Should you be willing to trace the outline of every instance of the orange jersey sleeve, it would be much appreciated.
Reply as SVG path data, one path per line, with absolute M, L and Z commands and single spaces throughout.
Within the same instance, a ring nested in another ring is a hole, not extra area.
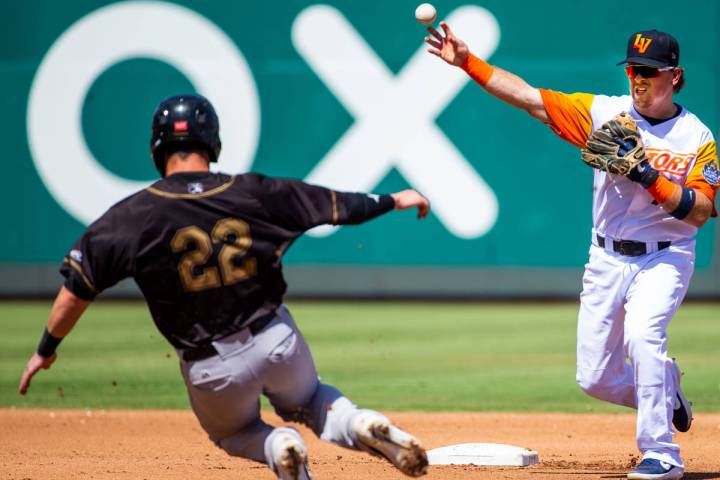
M 711 140 L 704 144 L 698 151 L 697 158 L 694 165 L 689 173 L 685 183 L 689 187 L 701 192 L 705 195 L 712 201 L 714 206 L 716 192 L 720 184 L 720 174 L 718 166 L 718 159 L 716 142 Z M 713 217 L 717 216 L 716 208 L 713 208 Z
M 561 138 L 578 147 L 584 146 L 592 130 L 592 121 L 590 110 L 594 98 L 593 94 L 581 93 L 567 94 L 550 90 L 540 89 L 541 94 L 546 111 L 553 123 L 548 126 Z

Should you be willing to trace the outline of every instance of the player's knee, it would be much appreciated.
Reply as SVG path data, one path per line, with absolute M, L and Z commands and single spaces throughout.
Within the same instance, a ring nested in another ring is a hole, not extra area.
M 603 378 L 604 371 L 598 370 L 586 370 L 578 369 L 577 373 L 576 382 L 583 392 L 592 397 L 597 398 L 602 400 L 606 400 L 611 387 Z
M 357 406 L 346 397 L 337 388 L 319 382 L 314 394 L 307 403 L 294 409 L 275 409 L 279 416 L 285 420 L 301 423 L 309 427 L 321 439 L 347 447 L 352 446 L 352 440 L 349 431 L 350 418 L 358 411 Z
M 597 388 L 597 384 L 594 383 L 583 378 L 584 379 L 577 379 L 577 383 L 581 390 L 588 395 L 593 396 Z
M 662 344 L 666 341 L 663 335 L 659 331 L 657 335 L 655 332 L 644 329 L 627 329 L 625 336 L 626 348 L 628 356 L 632 361 L 653 356 L 662 349 Z
M 320 384 L 318 381 L 314 389 L 308 390 L 308 394 L 296 399 L 298 403 L 292 406 L 284 406 L 270 400 L 275 410 L 276 414 L 286 422 L 294 422 L 303 424 L 313 429 L 314 417 L 313 409 L 317 402 L 315 400 L 318 396 L 318 391 Z
M 221 438 L 210 436 L 210 439 L 220 448 L 230 455 L 244 458 L 264 463 L 266 458 L 263 446 L 266 438 L 273 432 L 274 428 L 258 419 L 231 435 Z
M 259 462 L 265 462 L 264 452 L 256 447 L 258 446 L 249 441 L 245 442 L 236 437 L 233 437 L 215 441 L 216 446 L 225 451 L 228 455 L 253 460 Z

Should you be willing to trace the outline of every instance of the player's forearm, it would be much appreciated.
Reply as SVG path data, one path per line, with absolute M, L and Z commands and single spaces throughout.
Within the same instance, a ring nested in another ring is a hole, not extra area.
M 491 95 L 511 105 L 526 111 L 535 118 L 546 123 L 550 121 L 549 117 L 546 112 L 540 91 L 530 85 L 522 78 L 497 66 L 492 66 L 471 54 L 461 66 L 466 72 Z
M 52 306 L 48 322 L 48 332 L 54 337 L 59 338 L 63 338 L 70 332 L 90 303 L 90 302 L 79 298 L 66 288 L 62 287 Z
M 666 212 L 677 218 L 697 227 L 701 227 L 707 221 L 711 214 L 712 210 L 712 202 L 701 192 L 686 186 L 678 185 L 664 177 L 658 175 L 654 182 L 645 187 Z
M 520 77 L 499 67 L 495 67 L 495 71 L 485 87 L 486 91 L 497 98 L 511 105 L 526 111 L 542 121 L 547 121 L 547 114 L 545 110 L 541 95 L 539 90 L 533 87 Z
M 699 227 L 703 226 L 710 217 L 712 210 L 712 205 L 709 199 L 701 192 L 694 190 L 695 202 L 687 215 L 682 220 L 694 226 Z M 662 204 L 663 209 L 670 214 L 677 211 L 682 199 L 683 194 L 682 187 L 678 186 L 674 191 L 670 198 Z
M 710 217 L 712 213 L 712 202 L 702 192 L 695 190 L 696 201 L 688 215 L 684 220 L 686 222 L 696 227 L 702 227 Z M 662 208 L 665 208 L 664 204 Z
M 47 326 L 43 333 L 37 349 L 37 355 L 44 359 L 53 360 L 55 352 L 61 341 L 72 329 L 90 302 L 81 299 L 64 287 L 62 287 L 52 306 Z
M 336 192 L 337 202 L 337 218 L 334 223 L 339 225 L 350 224 L 358 224 L 363 223 L 387 212 L 392 210 L 395 206 L 395 201 L 391 195 L 370 195 L 362 193 L 342 192 Z

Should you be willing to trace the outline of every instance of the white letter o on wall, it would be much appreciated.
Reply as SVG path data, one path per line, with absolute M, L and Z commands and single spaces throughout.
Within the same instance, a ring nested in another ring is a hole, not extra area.
M 257 147 L 260 125 L 260 110 L 256 85 L 246 61 L 235 45 L 216 25 L 192 10 L 172 4 L 159 2 L 124 2 L 99 9 L 80 19 L 61 35 L 48 51 L 34 78 L 29 97 L 27 120 L 27 133 L 32 159 L 43 182 L 55 199 L 74 217 L 85 224 L 89 224 L 117 201 L 146 186 L 147 182 L 132 181 L 116 176 L 97 162 L 87 147 L 82 130 L 82 108 L 86 94 L 98 76 L 109 67 L 121 61 L 139 57 L 156 59 L 168 63 L 184 74 L 195 88 L 213 102 L 220 119 L 223 150 L 219 164 L 223 171 L 238 173 L 249 170 Z M 148 159 L 149 163 L 149 132 L 151 119 L 148 114 Z M 124 148 L 120 139 L 117 148 Z

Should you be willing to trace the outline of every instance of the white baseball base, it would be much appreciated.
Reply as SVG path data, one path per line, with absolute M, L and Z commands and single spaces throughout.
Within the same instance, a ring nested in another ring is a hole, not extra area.
M 427 452 L 429 465 L 482 465 L 505 466 L 527 466 L 539 463 L 538 452 L 515 446 L 490 443 L 465 443 L 433 449 Z

